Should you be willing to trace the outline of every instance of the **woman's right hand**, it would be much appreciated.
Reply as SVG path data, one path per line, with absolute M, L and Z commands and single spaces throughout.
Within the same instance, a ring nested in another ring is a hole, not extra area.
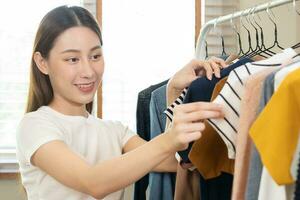
M 172 123 L 166 132 L 169 136 L 175 151 L 179 151 L 183 150 L 187 148 L 189 143 L 196 140 L 200 138 L 203 131 L 205 129 L 204 120 L 210 118 L 220 118 L 225 117 L 222 110 L 222 106 L 218 104 L 206 102 L 196 102 L 192 103 L 184 104 L 176 106 L 173 112 L 174 114 Z

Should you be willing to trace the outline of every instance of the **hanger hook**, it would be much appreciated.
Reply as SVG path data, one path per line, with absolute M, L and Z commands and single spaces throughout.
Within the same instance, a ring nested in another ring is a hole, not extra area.
M 218 16 L 215 20 L 214 25 L 214 30 L 216 28 L 219 18 Z
M 293 7 L 295 11 L 299 16 L 300 14 L 300 13 L 297 9 L 296 6 L 296 0 L 293 0 Z
M 268 18 L 275 24 L 276 24 L 275 19 L 274 21 L 275 17 L 275 16 L 273 12 L 271 12 L 273 11 L 269 9 L 271 2 L 269 2 L 267 6 L 266 13 L 267 11 Z M 273 18 L 272 20 L 271 13 L 273 15 L 274 19 Z
M 240 22 L 242 25 L 243 26 L 244 26 L 243 19 L 242 21 L 243 15 L 245 11 L 243 10 L 240 16 Z
M 258 5 L 255 5 L 254 8 L 254 10 L 252 14 L 254 20 L 257 25 L 258 25 L 257 21 L 255 20 L 255 16 L 258 16 L 259 20 L 262 21 L 260 16 L 259 13 L 255 13 L 256 10 Z
M 236 26 L 233 22 L 233 18 L 235 13 L 232 13 L 230 21 L 231 25 L 235 32 L 237 32 L 237 30 Z
M 246 19 L 248 23 L 251 23 L 250 18 L 250 16 L 252 12 L 253 8 L 250 8 L 246 16 Z
M 220 36 L 219 32 L 216 30 L 217 24 L 219 20 L 220 17 L 217 17 L 214 23 L 214 30 L 217 34 L 218 35 Z

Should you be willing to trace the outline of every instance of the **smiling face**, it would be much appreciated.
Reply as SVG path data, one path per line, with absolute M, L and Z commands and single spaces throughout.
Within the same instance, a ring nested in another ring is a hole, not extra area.
M 54 97 L 51 103 L 52 104 L 60 105 L 60 107 L 64 106 L 77 107 L 83 107 L 92 101 L 99 85 L 101 83 L 104 70 L 104 61 L 99 37 L 89 28 L 80 26 L 76 26 L 68 29 L 58 36 L 53 47 L 50 51 L 49 57 L 45 61 L 38 52 L 35 56 L 35 60 L 39 68 L 44 74 L 48 74 L 53 90 Z

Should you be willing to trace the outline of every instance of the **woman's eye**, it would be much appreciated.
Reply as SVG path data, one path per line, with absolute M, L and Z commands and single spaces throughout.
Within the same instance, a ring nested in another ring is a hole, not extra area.
M 75 57 L 66 59 L 66 61 L 72 64 L 77 62 L 80 60 L 77 58 L 73 58 Z
M 102 54 L 96 54 L 98 55 L 93 55 L 91 58 L 91 59 L 96 61 L 100 59 L 101 55 Z

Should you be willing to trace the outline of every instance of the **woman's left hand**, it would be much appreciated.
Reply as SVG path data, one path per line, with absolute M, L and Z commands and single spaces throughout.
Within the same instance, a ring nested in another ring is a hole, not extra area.
M 193 81 L 199 77 L 201 76 L 205 76 L 210 80 L 212 79 L 213 73 L 216 77 L 220 78 L 220 70 L 227 67 L 224 60 L 221 59 L 216 57 L 211 57 L 210 59 L 203 61 L 194 59 L 190 61 L 190 62 L 177 72 L 175 74 L 169 81 L 168 84 L 168 90 L 171 90 L 173 94 L 174 93 L 180 95 L 180 94 L 184 88 L 188 87 L 191 83 Z

